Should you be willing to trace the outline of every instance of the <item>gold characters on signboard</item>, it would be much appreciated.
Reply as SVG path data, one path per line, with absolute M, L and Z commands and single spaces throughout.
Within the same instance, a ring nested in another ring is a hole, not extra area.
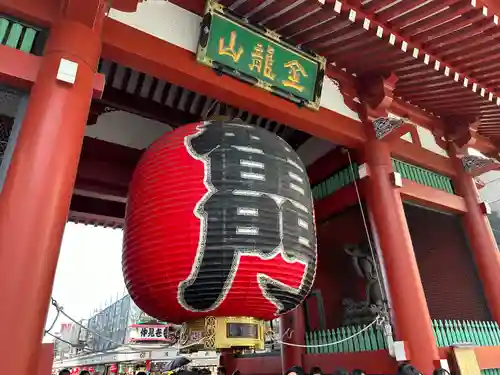
M 259 73 L 261 73 L 262 69 L 262 64 L 264 51 L 262 43 L 258 43 L 254 48 L 251 54 L 252 62 L 249 66 L 250 71 L 254 71 L 255 70 Z
M 236 31 L 232 31 L 230 35 L 229 45 L 225 47 L 225 42 L 224 38 L 219 38 L 218 53 L 220 55 L 226 55 L 232 58 L 232 60 L 236 63 L 238 63 L 239 59 L 240 59 L 244 52 L 243 48 L 240 46 L 236 51 L 235 48 L 237 34 Z
M 265 50 L 263 43 L 257 43 L 254 47 L 251 53 L 251 63 L 248 64 L 250 71 L 261 74 L 269 80 L 274 81 L 277 76 L 273 71 L 275 48 L 269 44 Z M 303 66 L 296 60 L 292 60 L 287 62 L 283 65 L 288 71 L 287 79 L 280 81 L 284 86 L 298 91 L 303 93 L 304 87 L 301 83 L 302 78 L 307 78 L 308 75 Z M 234 63 L 238 63 L 244 52 L 243 46 L 236 47 L 236 42 L 237 34 L 235 30 L 230 33 L 229 43 L 226 45 L 225 38 L 220 38 L 218 46 L 218 54 L 228 56 L 232 59 Z
M 274 61 L 273 57 L 274 55 L 274 49 L 272 46 L 268 46 L 267 51 L 266 57 L 265 58 L 264 71 L 263 76 L 271 80 L 275 79 L 276 75 L 272 70 L 273 65 Z
M 284 67 L 288 69 L 289 71 L 288 79 L 281 82 L 286 87 L 294 88 L 300 92 L 304 91 L 304 86 L 300 85 L 300 81 L 302 77 L 308 77 L 308 76 L 303 66 L 296 60 L 292 60 L 284 64 Z
M 264 48 L 262 44 L 258 42 L 255 46 L 251 54 L 252 62 L 249 66 L 250 71 L 255 71 L 261 74 L 263 69 L 263 76 L 271 80 L 275 79 L 276 75 L 273 71 L 274 57 L 274 48 L 268 45 L 265 57 L 264 56 Z M 262 63 L 264 59 L 264 66 L 262 70 Z

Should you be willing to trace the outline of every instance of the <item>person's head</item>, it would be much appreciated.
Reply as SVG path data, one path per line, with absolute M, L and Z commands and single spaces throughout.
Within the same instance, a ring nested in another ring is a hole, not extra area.
M 141 371 L 136 374 L 137 375 L 147 375 L 145 372 Z
M 402 364 L 398 367 L 397 374 L 400 375 L 422 375 L 420 371 L 418 371 L 415 367 L 408 363 L 404 363 L 406 364 Z
M 90 372 L 86 370 L 82 370 L 80 373 L 80 375 L 90 375 Z
M 314 366 L 316 367 L 313 367 L 310 371 L 310 375 L 323 375 L 323 373 L 320 367 Z
M 71 371 L 70 373 L 69 369 L 62 369 L 61 371 L 60 369 L 59 375 L 71 375 Z
M 293 366 L 293 367 L 287 370 L 285 374 L 286 375 L 305 375 L 305 373 L 303 369 L 299 366 Z

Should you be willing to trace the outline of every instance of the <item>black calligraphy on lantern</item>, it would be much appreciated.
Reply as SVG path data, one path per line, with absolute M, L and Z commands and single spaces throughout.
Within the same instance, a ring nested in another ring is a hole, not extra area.
M 258 255 L 264 259 L 271 258 L 284 249 L 284 256 L 288 259 L 302 262 L 306 268 L 306 273 L 313 273 L 315 269 L 315 241 L 311 194 L 306 172 L 297 154 L 283 141 L 268 131 L 243 124 L 216 124 L 201 127 L 200 132 L 190 138 L 188 151 L 205 163 L 206 180 L 211 187 L 196 209 L 203 221 L 203 246 L 199 247 L 196 262 L 196 269 L 180 287 L 180 301 L 186 308 L 196 311 L 208 311 L 217 307 L 225 297 L 237 270 L 239 255 L 246 254 Z M 288 303 L 279 299 L 286 293 L 269 287 L 264 294 L 277 306 L 288 307 Z M 303 284 L 295 293 L 297 303 L 303 298 L 302 291 L 307 292 L 311 286 Z

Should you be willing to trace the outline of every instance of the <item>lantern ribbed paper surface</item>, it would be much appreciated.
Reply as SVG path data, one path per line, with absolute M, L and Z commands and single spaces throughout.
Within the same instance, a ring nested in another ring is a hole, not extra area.
M 305 169 L 295 151 L 281 139 L 266 130 L 239 123 L 209 122 L 187 125 L 165 135 L 146 150 L 137 167 L 130 187 L 124 236 L 123 267 L 127 287 L 135 303 L 149 315 L 164 321 L 179 323 L 208 316 L 250 316 L 267 320 L 294 308 L 305 298 L 313 283 L 316 267 L 316 242 L 311 191 Z

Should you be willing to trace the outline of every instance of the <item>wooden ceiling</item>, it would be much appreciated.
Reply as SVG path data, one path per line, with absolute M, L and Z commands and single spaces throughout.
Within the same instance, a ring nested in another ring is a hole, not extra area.
M 103 99 L 93 101 L 93 107 L 96 111 L 91 121 L 96 121 L 96 117 L 106 110 L 103 106 L 119 110 L 123 110 L 168 124 L 174 128 L 187 123 L 196 122 L 206 118 L 207 114 L 225 114 L 242 119 L 246 123 L 261 127 L 275 133 L 285 140 L 295 149 L 299 147 L 310 138 L 310 134 L 297 130 L 269 118 L 264 118 L 220 102 L 212 98 L 200 94 L 151 76 L 106 60 L 101 60 L 99 71 L 105 75 L 107 83 L 103 95 Z
M 366 0 L 335 1 L 301 0 L 220 0 L 222 4 L 253 23 L 260 24 L 276 31 L 293 44 L 318 53 L 328 58 L 329 62 L 356 75 L 395 73 L 399 78 L 395 92 L 397 97 L 443 119 L 462 119 L 470 122 L 479 120 L 479 134 L 500 140 L 500 100 L 498 91 L 500 82 L 500 38 L 499 18 L 477 0 Z M 205 0 L 170 0 L 175 4 L 202 15 Z

